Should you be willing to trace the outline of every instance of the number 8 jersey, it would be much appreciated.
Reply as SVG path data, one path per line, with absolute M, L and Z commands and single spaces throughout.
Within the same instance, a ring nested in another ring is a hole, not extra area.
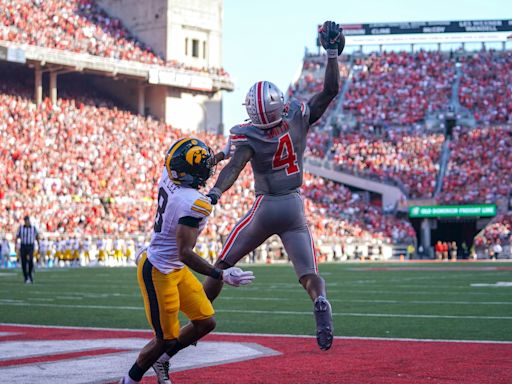
M 199 232 L 201 232 L 205 226 L 212 209 L 210 202 L 203 194 L 196 189 L 178 185 L 173 183 L 168 176 L 166 169 L 164 167 L 159 184 L 159 189 L 157 205 L 157 211 L 151 241 L 147 251 L 147 256 L 150 262 L 162 273 L 167 274 L 174 270 L 183 268 L 184 264 L 179 259 L 176 240 L 176 234 L 179 218 L 188 216 L 201 219 L 199 226 Z
M 309 123 L 309 105 L 294 100 L 285 106 L 282 122 L 275 127 L 267 129 L 258 128 L 249 123 L 235 126 L 231 130 L 231 140 L 234 145 L 249 145 L 254 152 L 251 163 L 254 175 L 256 195 L 282 195 L 297 191 L 302 184 L 303 178 L 303 157 L 306 146 Z

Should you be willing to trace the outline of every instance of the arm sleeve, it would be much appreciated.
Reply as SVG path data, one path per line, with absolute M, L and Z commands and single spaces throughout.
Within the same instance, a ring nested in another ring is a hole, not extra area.
M 184 216 L 180 218 L 179 218 L 178 222 L 179 224 L 188 226 L 194 228 L 199 228 L 199 225 L 202 219 L 190 216 Z

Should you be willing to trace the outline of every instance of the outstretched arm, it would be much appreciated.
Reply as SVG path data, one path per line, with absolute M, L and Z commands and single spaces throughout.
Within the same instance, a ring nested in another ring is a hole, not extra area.
M 333 22 L 326 21 L 323 25 L 319 32 L 321 43 L 327 52 L 328 60 L 325 74 L 323 90 L 312 97 L 308 103 L 310 110 L 309 124 L 313 124 L 322 116 L 331 101 L 335 98 L 339 91 L 340 77 L 337 59 L 338 56 L 343 50 L 345 42 L 341 27 Z
M 176 241 L 178 250 L 179 258 L 182 262 L 194 271 L 204 275 L 211 276 L 218 280 L 222 279 L 222 272 L 213 266 L 194 252 L 194 248 L 196 244 L 199 232 L 199 222 L 202 220 L 189 216 L 179 218 L 179 223 L 177 227 L 176 236 Z
M 213 278 L 217 280 L 222 280 L 228 284 L 234 286 L 246 285 L 251 283 L 254 278 L 253 271 L 244 271 L 237 267 L 233 267 L 223 270 L 215 267 L 196 253 L 193 250 L 197 241 L 199 230 L 199 224 L 201 220 L 195 217 L 189 216 L 179 218 L 176 235 L 176 239 L 179 256 L 180 261 L 196 272 Z
M 214 186 L 207 195 L 211 200 L 214 205 L 216 204 L 222 194 L 232 186 L 247 163 L 252 157 L 254 153 L 253 149 L 247 145 L 244 145 L 237 147 L 230 161 L 223 169 L 220 173 L 218 178 Z

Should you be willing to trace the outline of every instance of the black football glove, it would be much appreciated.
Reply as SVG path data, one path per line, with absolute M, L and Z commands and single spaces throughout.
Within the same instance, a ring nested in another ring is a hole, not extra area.
M 212 188 L 206 196 L 207 197 L 209 198 L 212 205 L 216 205 L 222 194 L 220 190 L 217 188 Z
M 319 29 L 319 40 L 324 49 L 328 52 L 328 54 L 336 50 L 337 55 L 340 55 L 344 49 L 345 41 L 343 34 L 343 30 L 340 25 L 332 21 L 326 21 Z

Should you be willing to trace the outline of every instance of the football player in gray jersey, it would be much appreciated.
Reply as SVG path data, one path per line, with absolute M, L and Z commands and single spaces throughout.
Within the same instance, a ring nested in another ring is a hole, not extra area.
M 341 54 L 345 42 L 341 27 L 337 23 L 326 21 L 319 30 L 320 42 L 327 52 L 327 63 L 323 90 L 315 95 L 306 103 L 292 101 L 285 105 L 282 92 L 271 82 L 261 81 L 253 85 L 247 94 L 245 105 L 250 119 L 249 123 L 236 126 L 231 129 L 230 141 L 235 145 L 235 151 L 230 161 L 221 172 L 214 186 L 209 193 L 212 204 L 216 204 L 224 192 L 232 186 L 245 166 L 250 160 L 254 174 L 256 198 L 254 205 L 232 230 L 225 243 L 216 264 L 219 268 L 228 269 L 274 234 L 279 236 L 292 262 L 299 281 L 312 299 L 316 324 L 317 341 L 321 350 L 329 350 L 333 340 L 333 330 L 331 306 L 326 297 L 325 281 L 319 276 L 315 255 L 314 243 L 306 221 L 303 202 L 298 192 L 303 180 L 303 157 L 306 145 L 306 137 L 311 125 L 319 119 L 339 92 L 340 78 L 337 57 Z M 221 281 L 207 278 L 203 286 L 207 295 L 212 302 L 219 294 L 223 285 Z

